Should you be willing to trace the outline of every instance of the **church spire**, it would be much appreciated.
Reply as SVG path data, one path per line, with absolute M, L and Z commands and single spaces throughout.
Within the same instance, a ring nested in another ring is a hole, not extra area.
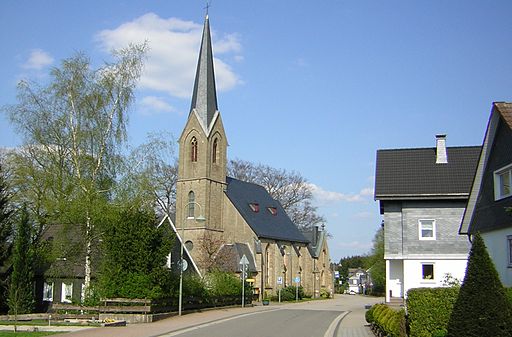
M 217 102 L 212 50 L 211 41 L 209 21 L 208 15 L 206 15 L 204 24 L 203 33 L 197 68 L 193 92 L 191 107 L 191 113 L 195 109 L 201 123 L 207 134 L 210 127 L 210 124 L 214 117 L 215 113 L 218 109 Z

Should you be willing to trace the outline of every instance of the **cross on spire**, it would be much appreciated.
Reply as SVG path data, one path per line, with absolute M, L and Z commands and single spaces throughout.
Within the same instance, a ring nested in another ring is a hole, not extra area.
M 209 13 L 209 9 L 211 6 L 211 0 L 210 1 L 206 1 L 206 6 L 204 8 L 206 11 L 206 15 L 207 17 Z

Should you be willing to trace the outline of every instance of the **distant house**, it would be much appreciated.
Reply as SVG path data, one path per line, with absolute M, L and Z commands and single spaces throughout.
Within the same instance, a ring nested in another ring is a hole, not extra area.
M 459 279 L 464 277 L 469 249 L 469 244 L 465 238 L 458 235 L 458 228 L 465 209 L 481 148 L 477 146 L 463 147 L 446 147 L 446 135 L 437 135 L 436 140 L 436 147 L 428 148 L 377 150 L 375 193 L 375 199 L 380 201 L 380 212 L 384 218 L 385 256 L 386 264 L 386 301 L 396 298 L 404 298 L 410 288 L 441 286 L 443 278 L 448 274 Z
M 480 232 L 486 244 L 489 253 L 493 260 L 502 282 L 507 287 L 512 287 L 512 211 L 506 211 L 512 207 L 512 103 L 501 103 L 493 103 L 491 113 L 482 147 L 482 151 L 479 160 L 466 211 L 462 220 L 459 232 L 470 236 L 476 232 Z
M 360 293 L 364 293 L 367 281 L 367 272 L 362 268 L 349 268 L 348 271 L 348 284 L 349 286 L 348 291 L 351 292 Z

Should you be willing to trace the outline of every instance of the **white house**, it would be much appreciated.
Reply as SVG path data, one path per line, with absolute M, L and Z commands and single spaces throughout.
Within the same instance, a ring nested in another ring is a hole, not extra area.
M 426 148 L 378 150 L 377 155 L 375 191 L 375 199 L 380 201 L 380 211 L 384 219 L 385 254 L 386 266 L 386 302 L 396 298 L 403 299 L 410 288 L 442 286 L 446 274 L 462 280 L 464 276 L 469 249 L 469 242 L 457 233 L 466 205 L 480 151 L 480 146 L 462 147 L 446 147 L 446 135 L 437 135 L 436 140 L 436 147 Z

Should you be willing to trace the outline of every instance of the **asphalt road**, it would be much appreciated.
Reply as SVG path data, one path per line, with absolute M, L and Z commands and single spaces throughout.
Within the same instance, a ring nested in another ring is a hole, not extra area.
M 239 308 L 226 308 L 188 314 L 181 316 L 176 316 L 153 323 L 141 324 L 131 324 L 125 327 L 91 328 L 77 328 L 77 331 L 61 334 L 58 336 L 77 337 L 171 337 L 175 336 L 184 337 L 200 336 L 213 337 L 219 336 L 226 337 L 352 337 L 365 337 L 372 336 L 365 324 L 364 316 L 366 304 L 371 304 L 382 302 L 383 298 L 343 295 L 336 295 L 335 299 L 286 304 L 272 303 L 268 306 L 257 305 L 253 307 Z
M 179 336 L 184 337 L 200 337 L 204 336 L 213 337 L 223 337 L 227 336 L 248 337 L 323 337 L 335 319 L 342 316 L 345 312 L 341 311 L 314 310 L 300 309 L 292 309 L 284 307 L 270 311 L 258 312 L 235 317 L 211 324 L 206 324 L 199 326 L 168 334 L 162 335 L 161 337 Z

